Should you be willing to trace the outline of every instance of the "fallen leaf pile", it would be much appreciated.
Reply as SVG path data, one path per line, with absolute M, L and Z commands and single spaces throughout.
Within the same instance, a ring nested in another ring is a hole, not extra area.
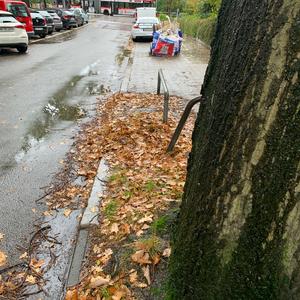
M 106 192 L 101 202 L 100 213 L 100 226 L 94 230 L 92 239 L 93 245 L 90 249 L 88 263 L 82 273 L 83 280 L 79 285 L 69 290 L 66 299 L 138 299 L 137 290 L 149 288 L 155 276 L 155 270 L 162 260 L 166 261 L 170 255 L 169 241 L 162 238 L 151 232 L 151 225 L 159 215 L 168 210 L 171 204 L 177 204 L 181 199 L 186 173 L 187 157 L 191 147 L 191 136 L 194 120 L 194 116 L 189 119 L 172 154 L 166 153 L 166 149 L 177 124 L 182 111 L 181 98 L 171 97 L 168 124 L 162 124 L 162 97 L 151 94 L 141 94 L 119 93 L 111 96 L 99 110 L 100 117 L 86 127 L 77 144 L 77 149 L 81 150 L 81 159 L 77 159 L 79 166 L 79 175 L 88 176 L 88 180 L 95 176 L 97 161 L 100 157 L 105 159 L 110 167 L 110 175 L 106 184 Z
M 187 159 L 191 146 L 191 137 L 195 116 L 190 116 L 172 153 L 166 153 L 166 149 L 182 113 L 184 104 L 181 98 L 170 97 L 168 124 L 162 124 L 163 97 L 151 94 L 117 93 L 108 98 L 97 110 L 97 116 L 90 122 L 84 125 L 79 133 L 69 154 L 61 163 L 63 170 L 56 177 L 56 181 L 40 200 L 46 200 L 49 209 L 43 213 L 47 216 L 54 215 L 58 209 L 62 209 L 65 218 L 71 218 L 73 209 L 86 206 L 97 171 L 100 159 L 105 159 L 110 169 L 106 184 L 105 194 L 102 198 L 100 207 L 94 207 L 92 211 L 99 212 L 99 226 L 91 231 L 91 242 L 87 262 L 82 271 L 80 284 L 68 290 L 65 300 L 141 299 L 140 291 L 150 290 L 150 286 L 155 285 L 157 272 L 161 265 L 166 264 L 171 252 L 168 237 L 157 234 L 153 224 L 172 207 L 178 207 L 182 195 L 186 172 Z M 43 261 L 34 259 L 32 253 L 25 252 L 19 258 L 25 261 L 26 268 L 8 270 L 5 280 L 0 280 L 0 295 L 18 295 L 26 293 L 26 287 L 42 282 L 42 271 L 47 268 Z M 6 266 L 7 255 L 0 251 L 0 266 Z M 4 236 L 0 235 L 0 241 Z

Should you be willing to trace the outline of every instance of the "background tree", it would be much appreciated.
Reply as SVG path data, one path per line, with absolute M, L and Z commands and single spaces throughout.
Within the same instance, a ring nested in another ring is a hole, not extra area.
M 170 267 L 170 284 L 169 295 L 171 299 L 300 299 L 300 128 L 300 0 L 225 0 L 221 5 L 215 37 L 212 46 L 211 58 L 202 89 L 204 101 L 200 107 L 193 135 L 193 145 L 188 166 L 188 172 L 182 204 L 175 231 Z

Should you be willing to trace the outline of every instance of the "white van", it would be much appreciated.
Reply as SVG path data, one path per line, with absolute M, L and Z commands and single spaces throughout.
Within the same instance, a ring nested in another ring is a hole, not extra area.
M 156 17 L 156 8 L 154 7 L 140 7 L 136 8 L 136 20 L 140 18 L 147 17 Z

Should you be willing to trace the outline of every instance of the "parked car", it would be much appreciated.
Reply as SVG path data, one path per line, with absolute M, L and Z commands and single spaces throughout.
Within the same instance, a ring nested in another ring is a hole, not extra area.
M 39 35 L 42 39 L 43 38 L 48 34 L 48 27 L 46 21 L 46 19 L 40 14 L 36 12 L 32 12 L 31 15 L 31 16 L 33 23 L 34 33 L 35 35 Z
M 46 20 L 46 22 L 48 29 L 48 34 L 52 34 L 55 28 L 54 23 L 54 21 L 50 14 L 47 11 L 43 10 L 37 10 L 37 12 L 43 16 Z
M 134 42 L 137 38 L 152 38 L 153 36 L 153 26 L 159 26 L 160 22 L 159 22 L 158 18 L 154 17 L 140 17 L 133 26 L 131 31 L 131 35 Z
M 74 15 L 70 12 L 68 10 L 64 10 L 59 8 L 54 8 L 50 10 L 47 11 L 55 12 L 61 19 L 63 24 L 63 28 L 68 29 L 72 29 L 70 28 L 75 27 L 77 26 L 77 22 Z
M 28 46 L 28 36 L 24 25 L 14 18 L 13 14 L 9 13 L 10 12 L 0 10 L 0 48 L 15 48 L 21 53 L 26 53 Z
M 83 23 L 87 23 L 89 22 L 89 18 L 85 11 L 81 8 L 74 8 L 74 13 L 80 15 L 82 17 L 83 21 Z
M 83 25 L 84 23 L 84 19 L 81 15 L 79 11 L 75 9 L 69 9 L 68 11 L 74 16 L 77 23 L 78 28 L 79 27 Z
M 25 28 L 28 35 L 30 37 L 34 35 L 33 25 L 29 10 L 25 2 L 20 1 L 8 0 L 0 0 L 0 10 L 7 11 L 13 14 L 14 17 L 21 23 L 25 24 Z
M 56 12 L 50 10 L 46 11 L 50 14 L 53 19 L 54 25 L 55 30 L 59 32 L 59 30 L 60 32 L 62 28 L 63 30 L 63 24 L 61 19 L 57 14 Z

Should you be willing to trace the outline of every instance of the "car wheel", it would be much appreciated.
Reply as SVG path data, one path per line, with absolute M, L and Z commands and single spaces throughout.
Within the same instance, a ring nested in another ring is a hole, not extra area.
M 60 32 L 62 30 L 60 29 L 56 29 L 57 32 Z
M 18 46 L 17 48 L 18 52 L 23 54 L 27 52 L 28 47 L 26 46 Z
M 137 38 L 132 37 L 132 39 L 135 43 L 137 40 Z
M 39 34 L 40 38 L 45 38 L 46 36 L 46 34 L 40 34 L 40 36 Z

